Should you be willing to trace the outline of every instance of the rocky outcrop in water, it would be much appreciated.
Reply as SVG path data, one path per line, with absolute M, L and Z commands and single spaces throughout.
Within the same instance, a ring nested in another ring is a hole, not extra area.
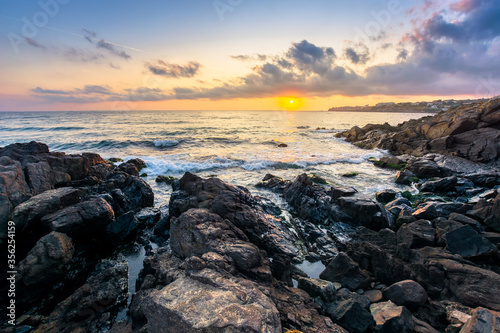
M 460 106 L 451 108 L 436 115 L 408 121 L 397 126 L 368 124 L 362 128 L 356 127 L 337 135 L 343 137 L 348 141 L 360 147 L 369 149 L 378 148 L 386 149 L 395 154 L 407 154 L 415 156 L 421 156 L 430 153 L 462 157 L 475 162 L 500 164 L 500 99 L 496 98 L 486 102 Z

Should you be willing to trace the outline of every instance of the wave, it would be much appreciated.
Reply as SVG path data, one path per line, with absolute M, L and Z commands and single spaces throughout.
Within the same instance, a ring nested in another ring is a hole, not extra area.
M 163 148 L 168 147 L 174 147 L 178 145 L 183 141 L 181 140 L 171 139 L 169 140 L 153 140 L 154 146 Z

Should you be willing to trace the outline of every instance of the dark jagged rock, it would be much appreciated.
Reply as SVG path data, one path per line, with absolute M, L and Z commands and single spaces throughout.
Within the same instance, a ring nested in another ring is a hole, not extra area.
M 38 332 L 48 332 L 52 333 L 61 332 L 93 332 L 105 330 L 109 330 L 106 318 L 112 319 L 110 312 L 114 311 L 115 316 L 118 306 L 127 301 L 128 279 L 128 266 L 124 259 L 122 260 L 104 260 L 99 263 L 94 271 L 82 287 L 79 288 L 70 296 L 56 306 L 44 324 L 40 325 L 36 330 Z
M 74 247 L 71 239 L 62 233 L 56 232 L 52 232 L 43 237 L 38 241 L 33 249 L 28 253 L 27 257 L 20 262 L 18 266 L 18 272 L 22 283 L 26 286 L 35 286 L 42 287 L 49 283 L 55 283 L 60 280 L 65 271 L 65 266 L 73 259 Z
M 0 159 L 0 193 L 4 198 L 4 209 L 6 212 L 5 217 L 2 221 L 7 222 L 9 219 L 13 208 L 23 202 L 29 199 L 31 196 L 29 187 L 25 180 L 25 176 L 20 163 L 6 156 L 2 156 Z
M 283 191 L 283 196 L 302 218 L 307 219 L 316 224 L 322 224 L 326 222 L 333 223 L 341 221 L 355 225 L 360 225 L 377 230 L 384 228 L 390 225 L 391 221 L 389 215 L 382 207 L 372 200 L 361 196 L 352 196 L 355 190 L 348 188 L 344 188 L 334 187 L 329 193 L 324 187 L 314 184 L 305 173 L 297 177 L 296 180 L 288 184 Z
M 341 186 L 332 186 L 331 190 L 331 194 L 332 198 L 336 200 L 342 197 L 349 197 L 354 195 L 359 192 L 354 188 L 353 187 Z
M 486 102 L 460 106 L 451 108 L 436 115 L 408 121 L 395 127 L 379 125 L 368 125 L 361 129 L 356 127 L 342 133 L 339 135 L 360 147 L 369 149 L 378 148 L 387 149 L 396 154 L 410 154 L 416 156 L 421 156 L 430 152 L 467 158 L 472 161 L 487 163 L 497 163 L 500 159 L 500 131 L 498 127 L 500 108 L 500 99 L 496 98 Z
M 298 279 L 298 288 L 299 288 L 305 291 L 312 297 L 320 297 L 323 301 L 328 303 L 333 302 L 336 298 L 336 289 L 332 282 L 320 279 L 308 278 L 302 277 Z
M 328 313 L 334 321 L 351 332 L 356 333 L 361 333 L 369 331 L 375 325 L 375 321 L 369 311 L 364 308 L 358 303 L 350 299 L 337 303 L 333 303 L 328 306 Z
M 456 176 L 450 176 L 452 177 L 448 177 L 432 181 L 428 181 L 418 186 L 417 186 L 421 192 L 434 192 L 432 193 L 441 192 L 446 192 L 454 190 L 458 180 Z
M 380 202 L 386 204 L 394 200 L 396 196 L 396 191 L 389 189 L 387 189 L 376 193 L 376 200 Z
M 52 214 L 44 216 L 41 220 L 42 224 L 47 226 L 51 230 L 66 233 L 69 237 L 81 239 L 88 236 L 97 237 L 101 237 L 104 235 L 107 225 L 114 221 L 115 217 L 112 207 L 102 198 L 97 198 L 86 201 L 67 207 Z
M 339 282 L 342 286 L 351 290 L 364 289 L 368 288 L 370 284 L 370 277 L 360 269 L 358 264 L 353 261 L 347 254 L 340 252 L 336 257 L 335 256 L 325 269 L 320 275 L 321 279 L 333 282 Z
M 137 230 L 138 222 L 135 216 L 133 210 L 127 213 L 120 216 L 106 226 L 106 235 L 112 240 L 119 242 L 121 242 L 128 238 Z
M 472 313 L 472 317 L 467 321 L 463 327 L 460 332 L 463 333 L 468 333 L 491 332 L 500 332 L 500 313 L 496 312 L 483 308 L 476 308 Z
M 420 220 L 415 222 L 403 225 L 397 232 L 398 241 L 403 244 L 407 247 L 411 249 L 415 248 L 419 248 L 427 246 L 433 246 L 435 238 L 435 230 L 431 224 L 428 220 Z
M 497 248 L 488 240 L 480 235 L 469 225 L 465 225 L 449 231 L 442 236 L 447 246 L 446 247 L 451 253 L 460 255 L 465 258 L 475 257 L 490 254 L 497 251 Z
M 428 296 L 425 290 L 421 285 L 414 281 L 410 280 L 405 280 L 394 284 L 385 289 L 383 292 L 384 297 L 389 300 L 398 305 L 403 306 L 413 310 L 417 309 L 426 303 L 428 299 Z
M 376 323 L 374 331 L 376 332 L 385 333 L 399 332 L 404 333 L 412 333 L 415 326 L 415 324 L 410 311 L 402 306 L 397 306 L 390 301 L 386 302 L 378 303 L 370 305 L 370 310 Z
M 14 209 L 13 219 L 19 231 L 26 230 L 32 227 L 41 220 L 41 218 L 73 204 L 79 203 L 81 200 L 80 195 L 78 190 L 70 187 L 47 191 L 31 198 L 29 200 L 17 206 L 15 210 Z
M 398 171 L 395 178 L 395 182 L 398 184 L 406 185 L 410 185 L 413 183 L 418 182 L 419 178 L 412 172 L 408 170 L 404 170 L 402 171 Z

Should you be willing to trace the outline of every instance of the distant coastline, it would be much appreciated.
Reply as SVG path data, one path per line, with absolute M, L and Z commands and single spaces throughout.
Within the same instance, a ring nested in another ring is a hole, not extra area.
M 383 103 L 379 103 L 374 106 L 364 105 L 366 106 L 352 106 L 332 107 L 327 111 L 352 112 L 367 112 L 412 113 L 425 113 L 434 114 L 449 109 L 449 108 L 463 105 L 486 102 L 486 99 L 478 99 L 456 100 L 453 99 L 449 100 L 437 100 L 430 102 L 422 101 L 424 102 L 415 102 L 397 103 L 393 102 Z

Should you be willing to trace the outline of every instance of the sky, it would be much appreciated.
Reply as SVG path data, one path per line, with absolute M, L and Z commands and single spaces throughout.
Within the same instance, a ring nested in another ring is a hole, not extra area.
M 0 111 L 101 110 L 278 110 L 282 109 L 325 110 L 331 107 L 374 104 L 389 101 L 400 102 L 493 97 L 500 93 L 500 0 L 186 0 L 182 1 L 78 0 L 0 0 Z

